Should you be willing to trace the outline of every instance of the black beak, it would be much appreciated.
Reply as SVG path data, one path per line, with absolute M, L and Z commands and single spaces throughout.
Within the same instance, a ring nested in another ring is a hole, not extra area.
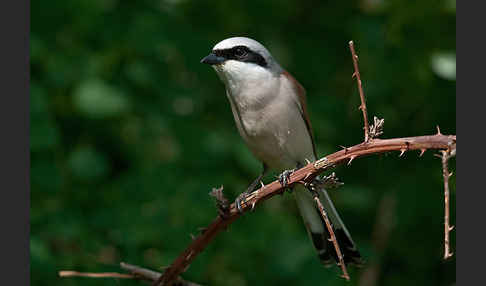
M 211 65 L 214 65 L 223 63 L 226 59 L 223 57 L 218 56 L 213 53 L 210 53 L 209 55 L 203 58 L 200 62 L 203 63 Z

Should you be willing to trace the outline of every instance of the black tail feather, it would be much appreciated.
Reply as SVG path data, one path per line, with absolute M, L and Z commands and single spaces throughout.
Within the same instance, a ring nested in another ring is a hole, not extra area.
M 330 241 L 330 236 L 326 228 L 325 233 L 311 233 L 312 242 L 318 253 L 318 256 L 322 264 L 327 266 L 332 265 L 335 263 L 339 263 L 339 259 L 337 255 L 336 250 L 332 241 Z M 363 261 L 361 256 L 359 252 L 354 245 L 350 240 L 342 229 L 333 228 L 334 233 L 336 237 L 340 250 L 343 256 L 344 263 L 347 265 L 352 265 L 359 266 L 363 265 Z

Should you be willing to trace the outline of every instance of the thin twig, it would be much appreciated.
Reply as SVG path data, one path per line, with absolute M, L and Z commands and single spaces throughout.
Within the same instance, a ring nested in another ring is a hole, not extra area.
M 319 199 L 317 192 L 314 192 L 314 201 L 315 201 L 317 205 L 321 215 L 325 222 L 325 223 L 330 235 L 330 240 L 331 240 L 333 244 L 339 261 L 338 265 L 340 266 L 343 273 L 342 277 L 349 281 L 350 280 L 344 260 L 338 243 L 334 233 L 333 229 L 326 212 L 324 208 Z
M 125 270 L 130 272 L 140 278 L 151 281 L 155 281 L 163 275 L 159 272 L 144 268 L 139 266 L 121 262 L 120 267 Z M 175 280 L 175 285 L 180 286 L 199 286 L 201 285 L 184 279 L 179 276 Z
M 351 158 L 355 158 L 392 151 L 436 149 L 443 150 L 450 148 L 450 144 L 455 143 L 456 139 L 456 135 L 451 135 L 435 134 L 437 135 L 387 139 L 376 139 L 343 149 L 320 159 L 301 168 L 292 173 L 289 178 L 288 186 L 305 181 L 310 183 L 316 176 L 325 171 L 333 168 L 340 164 L 347 163 Z M 266 185 L 248 196 L 245 200 L 241 202 L 241 214 L 237 209 L 234 203 L 230 205 L 227 218 L 223 218 L 218 215 L 208 227 L 190 243 L 188 247 L 178 256 L 154 285 L 168 285 L 182 273 L 183 273 L 195 258 L 220 232 L 224 230 L 244 213 L 266 200 L 285 191 L 279 181 L 275 181 Z
M 120 262 L 120 267 L 125 270 L 133 274 L 135 277 L 143 279 L 152 281 L 156 281 L 162 274 L 159 272 L 144 268 L 134 265 L 123 262 Z
M 444 259 L 447 259 L 453 255 L 450 249 L 450 244 L 449 233 L 454 227 L 449 225 L 449 206 L 450 200 L 449 183 L 449 179 L 452 174 L 448 171 L 448 161 L 451 156 L 451 149 L 441 151 L 442 155 L 442 170 L 444 182 L 444 198 L 445 208 L 444 213 L 445 211 L 444 218 Z M 455 153 L 455 144 L 454 146 L 454 155 Z
M 99 278 L 114 278 L 131 279 L 138 278 L 133 275 L 129 274 L 125 274 L 113 272 L 96 273 L 88 272 L 82 272 L 65 270 L 63 271 L 59 271 L 58 274 L 61 277 L 78 277 Z
M 120 262 L 120 268 L 121 268 L 131 273 L 132 274 L 126 274 L 122 273 L 112 272 L 97 273 L 89 272 L 67 271 L 65 270 L 58 273 L 60 277 L 76 277 L 99 278 L 113 278 L 134 279 L 138 279 L 150 281 L 155 281 L 162 276 L 162 273 L 145 268 L 135 265 L 126 263 L 124 262 Z M 182 279 L 181 277 L 177 277 L 174 282 L 179 286 L 201 286 L 198 284 Z
M 364 142 L 368 142 L 370 138 L 369 135 L 369 125 L 367 113 L 367 108 L 366 106 L 364 94 L 362 86 L 358 64 L 358 57 L 355 51 L 353 41 L 349 41 L 349 45 L 351 52 L 353 61 L 354 69 L 353 77 L 356 77 L 359 93 L 361 101 L 361 104 L 359 108 L 361 109 L 363 115 L 364 125 Z

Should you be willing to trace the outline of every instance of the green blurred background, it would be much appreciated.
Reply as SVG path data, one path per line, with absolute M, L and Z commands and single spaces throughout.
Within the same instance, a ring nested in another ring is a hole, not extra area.
M 233 200 L 260 172 L 260 165 L 245 147 L 237 132 L 223 86 L 213 70 L 198 62 L 219 41 L 231 36 L 247 36 L 262 42 L 286 69 L 294 75 L 307 90 L 309 110 L 320 156 L 360 142 L 362 138 L 362 122 L 348 41 L 355 41 L 370 116 L 385 118 L 385 138 L 433 134 L 438 124 L 444 134 L 456 134 L 455 1 L 389 1 L 377 0 L 343 1 L 198 1 L 181 0 L 147 1 L 90 0 L 68 1 L 31 1 L 31 181 L 30 244 L 32 285 L 144 285 L 138 281 L 106 279 L 57 278 L 58 270 L 99 271 L 119 271 L 118 262 L 123 261 L 158 270 L 170 263 L 191 240 L 190 233 L 195 234 L 217 215 L 214 203 L 207 193 L 223 184 L 226 195 Z M 330 194 L 367 263 L 362 269 L 350 268 L 351 283 L 339 278 L 338 267 L 327 269 L 320 266 L 291 195 L 276 197 L 240 219 L 214 241 L 193 263 L 183 277 L 207 285 L 455 285 L 455 257 L 443 262 L 443 190 L 440 161 L 429 151 L 420 159 L 417 152 L 409 152 L 399 159 L 397 152 L 358 160 L 349 167 L 341 166 L 335 170 L 345 185 Z M 455 221 L 455 180 L 452 176 L 452 225 Z M 452 246 L 455 251 L 455 230 L 452 234 Z M 273 181 L 275 174 L 270 174 L 265 182 Z

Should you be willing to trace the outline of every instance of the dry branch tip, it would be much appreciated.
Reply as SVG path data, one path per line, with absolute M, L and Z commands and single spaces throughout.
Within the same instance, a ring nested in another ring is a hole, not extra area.
M 442 135 L 442 133 L 441 133 L 439 125 L 436 126 L 437 131 L 437 135 Z
M 358 57 L 355 51 L 353 41 L 349 41 L 349 47 L 352 55 L 354 70 L 354 72 L 356 79 L 361 102 L 359 109 L 361 109 L 363 116 L 364 128 L 363 126 L 364 132 L 364 142 L 368 142 L 370 140 L 369 133 L 369 126 L 367 114 L 367 110 L 365 100 L 364 91 L 363 93 L 362 82 L 360 76 L 359 68 L 358 63 Z
M 230 205 L 228 200 L 224 195 L 223 190 L 223 186 L 222 186 L 218 188 L 213 188 L 209 195 L 215 199 L 216 204 L 218 211 L 218 212 L 222 218 L 226 218 L 228 216 L 229 212 L 229 205 Z
M 442 163 L 442 169 L 444 184 L 444 206 L 445 204 L 444 211 L 444 260 L 450 257 L 453 255 L 450 249 L 450 232 L 453 228 L 453 226 L 450 226 L 449 219 L 450 215 L 449 214 L 450 201 L 449 180 L 451 174 L 448 169 L 448 161 L 451 156 L 451 147 L 449 146 L 447 150 L 441 150 L 442 156 L 441 155 Z M 440 133 L 440 130 L 437 131 Z
M 339 260 L 337 264 L 341 268 L 342 272 L 342 277 L 349 281 L 349 277 L 346 266 L 344 262 L 342 254 L 333 229 L 329 219 L 325 210 L 322 204 L 319 199 L 318 193 L 315 191 L 311 191 L 313 194 L 317 207 L 320 212 L 321 216 L 324 221 L 330 237 L 330 241 L 332 242 L 335 249 L 338 260 Z

